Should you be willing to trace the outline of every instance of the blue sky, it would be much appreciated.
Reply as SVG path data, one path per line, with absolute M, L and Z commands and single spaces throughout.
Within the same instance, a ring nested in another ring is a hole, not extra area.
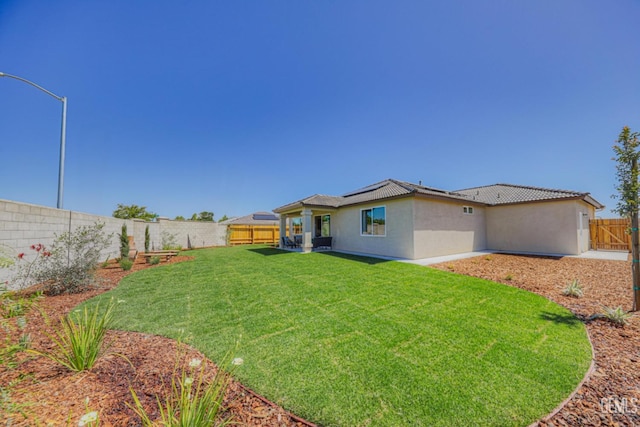
M 110 215 L 118 203 L 143 205 L 165 217 L 212 210 L 217 218 L 268 210 L 315 193 L 339 195 L 389 177 L 449 190 L 499 183 L 520 184 L 591 192 L 608 210 L 599 215 L 608 218 L 616 183 L 612 147 L 623 125 L 640 131 L 640 43 L 637 33 L 640 4 L 637 0 L 425 1 L 86 1 L 0 0 L 0 71 L 26 78 L 69 100 L 64 205 L 66 209 Z M 61 103 L 22 82 L 0 77 L 0 198 L 55 207 L 56 200 Z

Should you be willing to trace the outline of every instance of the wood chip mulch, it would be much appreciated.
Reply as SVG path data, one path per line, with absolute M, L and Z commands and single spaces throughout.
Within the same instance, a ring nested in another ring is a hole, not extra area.
M 594 371 L 564 406 L 539 422 L 540 427 L 563 426 L 640 426 L 640 316 L 634 315 L 626 327 L 618 327 L 602 319 L 588 320 L 590 316 L 601 311 L 603 305 L 630 310 L 632 301 L 630 263 L 589 259 L 540 257 L 494 254 L 444 263 L 432 267 L 487 279 L 535 292 L 566 307 L 585 322 L 595 352 Z M 111 345 L 108 356 L 104 357 L 88 372 L 72 373 L 41 357 L 21 354 L 17 368 L 0 367 L 0 388 L 11 393 L 0 395 L 0 421 L 3 425 L 22 426 L 77 425 L 78 419 L 88 411 L 99 411 L 101 426 L 140 426 L 139 419 L 127 405 L 132 403 L 129 387 L 133 388 L 147 408 L 154 408 L 156 395 L 163 395 L 170 385 L 178 354 L 184 350 L 181 360 L 205 359 L 202 354 L 192 348 L 180 349 L 175 341 L 159 336 L 111 330 L 107 338 Z M 223 415 L 232 418 L 238 425 L 255 426 L 299 426 L 312 425 L 233 381 L 228 391 L 225 402 L 227 409 Z M 116 286 L 120 279 L 128 274 L 114 265 L 100 271 L 99 288 L 82 294 L 47 297 L 38 302 L 38 307 L 51 319 L 58 319 L 81 302 Z M 26 332 L 31 333 L 32 349 L 50 348 L 51 344 L 44 332 L 46 325 L 38 310 L 32 310 L 29 315 Z M 585 287 L 585 295 L 579 299 L 561 295 L 562 289 L 575 278 Z M 131 271 L 154 267 L 137 262 Z M 189 258 L 178 256 L 169 262 L 182 262 Z M 4 342 L 7 332 L 0 329 L 0 343 Z M 216 370 L 208 360 L 208 375 Z

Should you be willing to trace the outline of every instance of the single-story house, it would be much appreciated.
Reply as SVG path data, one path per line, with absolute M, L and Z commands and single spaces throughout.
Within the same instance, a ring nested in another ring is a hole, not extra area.
M 392 179 L 388 179 L 340 196 L 314 195 L 274 209 L 280 216 L 280 236 L 284 236 L 289 226 L 289 236 L 299 236 L 303 253 L 311 251 L 318 237 L 330 238 L 330 245 L 333 250 L 407 259 L 416 259 L 484 250 L 539 254 L 579 254 L 589 250 L 589 222 L 604 206 L 587 193 L 507 184 L 498 184 L 453 191 L 446 191 Z

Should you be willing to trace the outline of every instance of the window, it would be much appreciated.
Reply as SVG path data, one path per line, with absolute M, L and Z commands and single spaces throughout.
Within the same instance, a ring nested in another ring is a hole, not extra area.
M 377 207 L 361 210 L 361 235 L 382 236 L 386 236 L 386 208 L 384 207 Z
M 296 217 L 298 218 L 293 218 L 291 223 L 292 227 L 292 232 L 294 235 L 297 234 L 302 234 L 302 218 L 300 217 Z
M 467 206 L 463 206 L 463 213 L 466 214 L 473 214 L 473 207 Z

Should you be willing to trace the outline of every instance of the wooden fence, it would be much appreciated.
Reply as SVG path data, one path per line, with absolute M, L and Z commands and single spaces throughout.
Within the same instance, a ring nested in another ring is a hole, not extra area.
M 590 231 L 591 249 L 596 250 L 626 250 L 631 251 L 631 236 L 629 232 L 630 222 L 628 219 L 593 219 L 589 221 Z
M 279 244 L 279 226 L 251 225 L 239 225 L 229 225 L 229 245 L 256 244 Z

